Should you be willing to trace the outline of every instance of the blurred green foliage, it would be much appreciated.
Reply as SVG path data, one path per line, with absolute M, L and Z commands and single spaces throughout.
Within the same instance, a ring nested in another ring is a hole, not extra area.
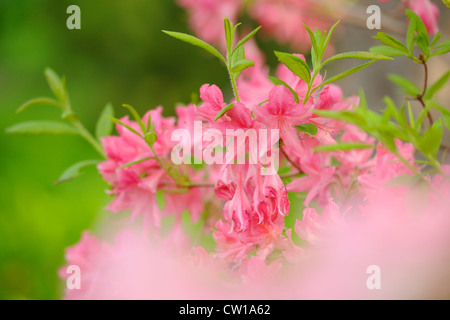
M 62 297 L 64 283 L 57 277 L 57 271 L 64 263 L 64 249 L 79 240 L 82 230 L 95 228 L 95 222 L 108 213 L 103 209 L 110 199 L 104 192 L 107 186 L 93 167 L 88 169 L 85 175 L 73 181 L 57 186 L 52 184 L 67 167 L 81 160 L 97 158 L 95 151 L 79 137 L 18 136 L 5 134 L 5 128 L 17 122 L 39 119 L 58 119 L 59 115 L 56 109 L 39 106 L 17 115 L 15 110 L 24 102 L 36 96 L 52 96 L 43 75 L 44 68 L 50 67 L 60 74 L 65 75 L 74 110 L 92 133 L 96 120 L 106 102 L 112 102 L 119 117 L 127 112 L 118 106 L 124 103 L 132 104 L 141 114 L 150 109 L 163 104 L 166 117 L 172 115 L 176 102 L 187 103 L 203 83 L 214 83 L 225 88 L 229 87 L 226 71 L 215 59 L 198 49 L 182 44 L 162 33 L 162 29 L 188 32 L 185 13 L 171 1 L 163 0 L 92 1 L 84 0 L 71 1 L 41 0 L 0 0 L 0 149 L 2 153 L 0 160 L 0 299 L 57 299 Z M 66 29 L 67 8 L 72 3 L 81 7 L 81 30 Z

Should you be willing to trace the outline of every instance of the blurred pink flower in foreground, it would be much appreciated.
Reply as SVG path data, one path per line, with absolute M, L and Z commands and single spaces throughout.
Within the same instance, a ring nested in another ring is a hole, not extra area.
M 80 265 L 82 279 L 81 290 L 66 290 L 66 299 L 326 299 L 399 299 L 448 298 L 450 289 L 447 285 L 450 280 L 450 218 L 450 202 L 435 190 L 418 205 L 410 209 L 404 196 L 399 202 L 397 189 L 407 188 L 393 188 L 387 193 L 382 190 L 383 198 L 364 206 L 351 208 L 340 208 L 331 199 L 323 214 L 318 214 L 312 209 L 306 209 L 303 221 L 298 221 L 295 227 L 298 236 L 310 244 L 300 246 L 284 243 L 292 262 L 286 263 L 280 256 L 269 263 L 258 256 L 245 257 L 239 265 L 227 264 L 207 253 L 201 248 L 193 248 L 190 255 L 185 249 L 189 242 L 183 235 L 181 228 L 175 228 L 167 238 L 160 240 L 150 240 L 138 232 L 127 230 L 120 233 L 112 244 L 100 243 L 94 237 L 84 234 L 82 242 L 67 250 L 68 265 Z M 370 266 L 378 266 L 380 271 L 380 289 L 371 289 L 366 285 L 371 274 L 367 272 Z M 431 184 L 449 190 L 449 182 L 436 177 Z M 64 267 L 59 273 L 66 278 Z

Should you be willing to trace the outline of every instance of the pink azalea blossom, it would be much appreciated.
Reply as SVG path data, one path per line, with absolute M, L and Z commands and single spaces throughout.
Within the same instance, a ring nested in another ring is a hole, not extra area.
M 401 0 L 409 9 L 413 11 L 421 18 L 430 34 L 435 34 L 439 31 L 438 22 L 440 13 L 438 7 L 429 0 Z M 379 2 L 384 3 L 390 2 L 392 0 L 379 0 Z

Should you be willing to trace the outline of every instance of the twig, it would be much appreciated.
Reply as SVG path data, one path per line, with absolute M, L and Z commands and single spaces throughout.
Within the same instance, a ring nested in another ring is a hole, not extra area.
M 281 148 L 281 151 L 282 153 L 288 161 L 289 162 L 290 162 L 292 166 L 296 168 L 299 172 L 299 173 L 303 173 L 303 172 L 300 166 L 295 163 L 288 155 L 284 149 L 285 148 Z
M 424 86 L 423 90 L 421 94 L 417 95 L 417 99 L 420 103 L 422 105 L 423 109 L 426 109 L 426 107 L 425 103 L 423 99 L 426 93 L 428 84 L 428 67 L 423 55 L 421 54 L 419 58 L 421 62 L 424 67 L 425 75 Z M 427 116 L 429 121 L 429 125 L 432 126 L 433 122 L 434 122 L 431 114 L 428 110 L 427 112 Z

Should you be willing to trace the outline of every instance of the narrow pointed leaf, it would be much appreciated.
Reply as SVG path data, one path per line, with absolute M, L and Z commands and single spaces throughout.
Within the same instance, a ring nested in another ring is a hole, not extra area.
M 120 169 L 125 168 L 148 160 L 154 159 L 154 157 L 147 157 L 134 161 L 130 162 L 119 167 L 117 168 Z
M 232 103 L 228 105 L 223 108 L 218 114 L 215 118 L 214 121 L 217 121 L 218 120 L 225 115 L 225 114 L 228 110 L 232 109 L 235 103 Z
M 255 29 L 242 39 L 238 42 L 232 52 L 234 54 L 235 51 L 242 46 L 248 41 L 258 32 L 261 27 L 261 26 Z
M 404 89 L 405 93 L 413 97 L 416 97 L 421 91 L 413 82 L 408 79 L 396 74 L 388 74 L 388 79 L 397 85 Z
M 285 82 L 282 80 L 272 76 L 268 76 L 268 79 L 275 85 L 282 85 L 289 89 L 293 95 L 296 103 L 300 103 L 300 100 L 297 93 L 296 93 L 294 89 Z
M 120 125 L 124 127 L 130 131 L 141 137 L 142 137 L 142 135 L 134 129 L 128 125 L 127 125 L 118 119 L 114 118 L 115 117 L 108 116 L 109 119 L 114 123 Z
M 361 143 L 352 143 L 342 142 L 342 143 L 323 145 L 321 145 L 314 148 L 315 151 L 327 152 L 336 151 L 346 151 L 358 149 L 369 149 L 374 147 L 373 145 Z
M 130 112 L 133 116 L 136 121 L 141 129 L 144 134 L 146 130 L 145 126 L 142 121 L 140 116 L 136 110 L 131 106 L 126 104 L 123 104 L 122 106 L 130 111 Z
M 295 126 L 296 128 L 299 132 L 306 133 L 312 136 L 314 136 L 317 134 L 318 130 L 317 126 L 313 124 L 309 123 L 304 123 L 306 124 L 303 124 Z
M 372 60 L 364 64 L 353 68 L 335 76 L 321 83 L 320 86 L 324 86 L 346 77 L 356 72 L 369 66 L 376 61 Z
M 303 80 L 308 83 L 310 82 L 311 77 L 309 68 L 305 61 L 304 62 L 301 58 L 291 54 L 275 51 L 275 54 L 280 62 L 287 66 L 291 71 Z
M 393 57 L 400 56 L 406 56 L 410 55 L 408 53 L 401 50 L 396 49 L 388 46 L 374 46 L 369 49 L 370 52 L 380 54 L 387 56 Z
M 232 71 L 234 73 L 239 73 L 247 68 L 255 66 L 254 65 L 254 63 L 252 61 L 243 59 L 244 60 L 241 60 L 234 65 L 233 64 Z
M 21 134 L 28 134 L 37 135 L 41 134 L 58 135 L 76 135 L 80 133 L 73 127 L 63 122 L 44 120 L 42 121 L 32 121 L 19 123 L 12 126 L 6 129 L 6 133 Z
M 393 58 L 383 55 L 375 53 L 367 52 L 348 52 L 344 53 L 338 54 L 328 59 L 322 63 L 322 66 L 333 61 L 343 59 L 359 59 L 380 60 L 393 60 Z
M 46 68 L 44 72 L 45 76 L 50 87 L 52 91 L 58 99 L 63 103 L 66 99 L 65 89 L 63 83 L 61 79 L 57 74 L 56 72 L 49 68 Z
M 321 49 L 322 53 L 324 52 L 328 45 L 332 35 L 335 29 L 340 22 L 340 20 L 333 25 L 325 39 L 325 40 Z
M 108 103 L 104 108 L 101 113 L 97 121 L 96 126 L 96 135 L 97 139 L 111 135 L 113 128 L 113 124 L 110 120 L 109 117 L 114 117 L 114 110 L 112 105 Z
M 450 77 L 450 71 L 447 71 L 444 75 L 435 82 L 432 86 L 428 88 L 425 94 L 424 99 L 429 99 L 433 98 L 436 93 L 444 87 L 444 86 L 448 81 Z
M 218 58 L 223 62 L 226 64 L 227 62 L 225 58 L 221 55 L 219 51 L 209 44 L 193 36 L 186 34 L 177 32 L 167 31 L 163 30 L 163 32 L 177 39 L 181 40 L 190 44 L 201 48 L 205 50 Z
M 96 165 L 101 161 L 97 160 L 87 160 L 76 163 L 65 170 L 59 178 L 54 184 L 56 185 L 73 179 L 81 175 L 82 173 L 81 169 L 85 168 L 85 167 L 93 165 Z
M 56 100 L 49 98 L 44 97 L 40 98 L 37 98 L 30 100 L 26 102 L 19 108 L 18 107 L 17 113 L 23 112 L 24 111 L 31 107 L 39 105 L 48 105 L 55 106 L 59 108 L 61 108 L 61 103 Z
M 401 42 L 395 38 L 387 34 L 382 32 L 378 32 L 376 39 L 377 39 L 384 44 L 395 49 L 402 51 L 408 54 L 409 54 L 409 51 L 405 45 Z

